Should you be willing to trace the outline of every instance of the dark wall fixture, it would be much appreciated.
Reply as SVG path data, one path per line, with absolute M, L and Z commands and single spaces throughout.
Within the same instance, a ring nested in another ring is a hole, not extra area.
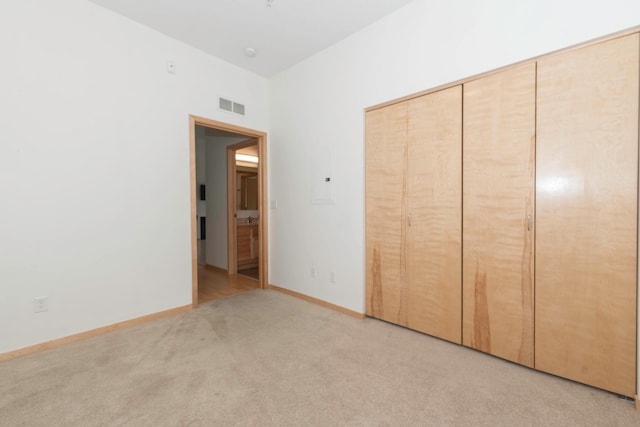
M 201 240 L 205 240 L 206 238 L 206 217 L 200 217 L 200 238 Z
M 206 195 L 205 186 L 203 183 L 199 188 L 199 192 L 200 200 L 206 200 Z

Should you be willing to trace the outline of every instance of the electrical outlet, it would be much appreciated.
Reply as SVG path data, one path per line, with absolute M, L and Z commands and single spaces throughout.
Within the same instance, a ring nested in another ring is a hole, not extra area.
M 336 273 L 333 271 L 330 272 L 330 276 L 329 278 L 331 283 L 336 283 Z
M 310 270 L 311 279 L 312 278 L 316 279 L 316 271 L 315 267 L 312 267 Z
M 167 72 L 171 74 L 176 74 L 176 65 L 174 61 L 167 61 L 166 66 Z
M 48 311 L 48 301 L 47 297 L 38 297 L 33 299 L 33 309 L 34 313 L 38 313 Z

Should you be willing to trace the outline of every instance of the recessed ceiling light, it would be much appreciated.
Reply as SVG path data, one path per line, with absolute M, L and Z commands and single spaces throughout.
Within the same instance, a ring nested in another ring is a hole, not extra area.
M 257 53 L 256 49 L 255 49 L 251 47 L 246 47 L 244 50 L 245 55 L 250 58 L 252 58 L 256 57 Z

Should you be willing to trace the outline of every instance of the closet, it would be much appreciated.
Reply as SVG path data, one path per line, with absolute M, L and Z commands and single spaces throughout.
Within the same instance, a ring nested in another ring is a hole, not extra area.
M 535 131 L 535 63 L 527 63 L 464 84 L 464 122 L 463 265 L 464 324 L 463 333 L 464 345 L 531 367 L 533 366 L 533 290 Z
M 461 342 L 461 291 L 459 286 L 461 274 L 461 119 L 461 87 L 457 86 L 408 101 L 407 200 L 407 327 L 457 343 Z
M 406 269 L 406 229 L 405 225 L 406 209 L 407 118 L 407 103 L 405 102 L 367 113 L 366 120 L 366 229 L 367 297 L 366 301 L 367 315 L 404 326 L 407 326 Z
M 536 368 L 564 377 L 630 396 L 635 393 L 636 357 L 636 306 L 638 154 L 639 35 L 627 36 L 538 60 L 537 201 L 536 276 Z
M 461 145 L 462 89 L 457 86 L 367 113 L 366 118 L 367 148 L 366 152 L 367 308 L 368 315 L 405 326 L 457 343 L 461 342 Z
M 530 367 L 627 396 L 636 395 L 638 198 L 638 138 L 640 91 L 640 37 L 637 30 L 578 46 L 366 110 L 366 314 L 414 329 Z

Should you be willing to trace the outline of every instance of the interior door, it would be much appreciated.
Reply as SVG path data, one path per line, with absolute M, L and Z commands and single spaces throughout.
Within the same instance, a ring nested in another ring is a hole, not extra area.
M 366 310 L 368 315 L 401 325 L 407 325 L 406 266 L 406 214 L 405 207 L 406 199 L 407 127 L 407 103 L 405 102 L 366 112 L 366 284 Z
M 408 327 L 457 343 L 461 343 L 461 201 L 462 177 L 461 173 L 462 127 L 462 90 L 460 85 L 409 101 L 408 131 L 407 206 L 408 214 L 407 226 L 407 287 Z
M 634 396 L 636 371 L 636 307 L 638 152 L 639 35 L 635 34 L 544 58 L 538 64 L 537 216 L 535 365 L 538 369 L 628 396 Z
M 534 285 L 533 281 L 534 227 L 535 117 L 535 64 L 524 64 L 464 84 L 463 227 L 463 344 L 468 346 L 529 367 L 533 367 L 533 315 Z

